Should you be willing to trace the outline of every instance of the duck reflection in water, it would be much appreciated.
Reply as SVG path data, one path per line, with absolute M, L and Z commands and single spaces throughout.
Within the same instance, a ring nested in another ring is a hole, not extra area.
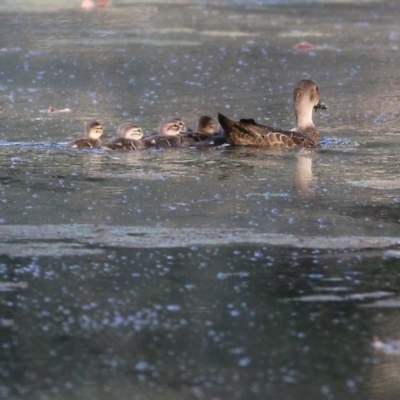
M 293 97 L 296 120 L 296 126 L 290 130 L 276 129 L 271 127 L 258 124 L 252 119 L 242 119 L 238 121 L 232 120 L 221 114 L 218 115 L 219 122 L 226 135 L 228 143 L 234 145 L 250 145 L 269 148 L 274 147 L 292 147 L 296 146 L 305 147 L 314 147 L 318 144 L 320 137 L 319 133 L 313 122 L 312 116 L 313 110 L 322 109 L 327 109 L 326 105 L 320 102 L 319 88 L 312 80 L 301 80 L 294 89 Z
M 296 167 L 294 174 L 293 183 L 293 187 L 300 197 L 305 199 L 314 198 L 316 195 L 315 186 L 316 188 L 317 182 L 316 177 L 313 177 L 312 168 L 313 158 L 313 154 L 305 149 L 301 149 L 297 156 L 297 160 Z

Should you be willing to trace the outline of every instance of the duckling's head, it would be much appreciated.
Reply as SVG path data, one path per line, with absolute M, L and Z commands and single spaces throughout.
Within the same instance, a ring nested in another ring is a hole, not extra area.
M 296 116 L 297 124 L 297 129 L 301 128 L 302 129 L 314 126 L 312 119 L 312 113 L 313 109 L 321 108 L 325 109 L 327 108 L 324 104 L 320 103 L 320 98 L 319 89 L 317 85 L 311 80 L 301 80 L 297 85 L 294 90 L 293 98 L 294 102 L 294 107 Z
M 102 124 L 98 122 L 93 120 L 86 123 L 85 128 L 85 134 L 86 138 L 91 139 L 99 139 L 103 134 L 103 129 Z
M 161 136 L 173 136 L 177 135 L 181 132 L 186 130 L 186 126 L 184 122 L 181 120 L 176 118 L 173 118 L 162 121 L 158 128 L 158 134 Z M 182 124 L 185 128 L 185 130 L 182 130 Z
M 126 122 L 128 123 L 121 124 L 117 129 L 117 136 L 123 138 L 130 140 L 140 140 L 143 136 L 143 131 L 140 127 L 135 124 L 131 122 Z
M 177 117 L 173 117 L 164 120 L 161 122 L 157 130 L 159 135 L 165 136 L 169 136 L 178 134 L 180 132 L 185 132 L 187 130 L 185 122 L 181 119 Z M 172 127 L 174 125 L 178 126 L 179 130 L 180 131 L 176 133 L 173 133 L 175 129 L 176 128 L 171 129 L 169 134 L 166 134 L 167 128 L 168 126 Z
M 215 131 L 213 120 L 212 118 L 206 115 L 204 115 L 198 118 L 195 128 L 195 132 L 202 133 L 209 135 L 214 135 Z

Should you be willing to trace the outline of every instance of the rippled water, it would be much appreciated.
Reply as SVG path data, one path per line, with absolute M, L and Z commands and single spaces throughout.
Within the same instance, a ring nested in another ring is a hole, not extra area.
M 398 176 L 399 130 L 399 11 L 397 2 L 244 2 L 186 2 L 166 4 L 116 1 L 112 7 L 86 12 L 61 0 L 49 6 L 39 1 L 19 8 L 19 2 L 5 2 L 0 8 L 0 153 L 0 399 L 332 399 L 393 400 L 399 397 L 397 342 L 399 335 L 400 182 Z M 134 119 L 147 133 L 153 132 L 162 118 L 178 115 L 193 127 L 198 115 L 222 112 L 233 117 L 253 117 L 261 122 L 289 128 L 294 124 L 291 101 L 293 86 L 304 77 L 315 80 L 329 109 L 314 115 L 325 139 L 319 149 L 270 151 L 254 148 L 175 149 L 134 152 L 77 151 L 65 148 L 65 143 L 79 135 L 87 119 L 100 119 L 110 137 L 120 123 Z M 307 40 L 314 48 L 300 51 L 294 46 Z

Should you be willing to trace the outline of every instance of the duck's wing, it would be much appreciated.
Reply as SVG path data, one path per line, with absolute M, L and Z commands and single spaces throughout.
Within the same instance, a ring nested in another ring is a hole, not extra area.
M 239 122 L 249 127 L 251 126 L 252 127 L 262 129 L 266 129 L 270 131 L 274 129 L 273 127 L 264 125 L 258 123 L 253 119 L 240 119 Z
M 225 132 L 228 144 L 239 145 L 250 145 L 264 147 L 286 147 L 293 146 L 289 137 L 282 133 L 272 132 L 270 127 L 259 126 L 254 120 L 246 119 L 238 122 L 230 119 L 222 114 L 218 114 L 218 119 L 220 124 Z
M 304 132 L 300 132 L 276 129 L 271 127 L 262 125 L 257 123 L 252 119 L 243 119 L 237 122 L 219 114 L 218 119 L 226 134 L 228 143 L 236 145 L 250 145 L 262 147 L 292 147 L 296 146 L 307 147 L 315 147 L 315 146 L 319 139 L 318 132 L 313 128 Z
M 222 114 L 218 113 L 218 120 L 227 137 L 227 142 L 231 144 L 242 145 L 261 145 L 262 140 L 262 136 L 250 127 L 247 127 L 246 124 L 232 120 Z

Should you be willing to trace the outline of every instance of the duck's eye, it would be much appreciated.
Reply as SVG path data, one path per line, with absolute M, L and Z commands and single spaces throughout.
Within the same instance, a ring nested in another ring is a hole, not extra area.
M 317 87 L 316 85 L 315 89 L 318 93 L 319 90 L 318 85 Z

